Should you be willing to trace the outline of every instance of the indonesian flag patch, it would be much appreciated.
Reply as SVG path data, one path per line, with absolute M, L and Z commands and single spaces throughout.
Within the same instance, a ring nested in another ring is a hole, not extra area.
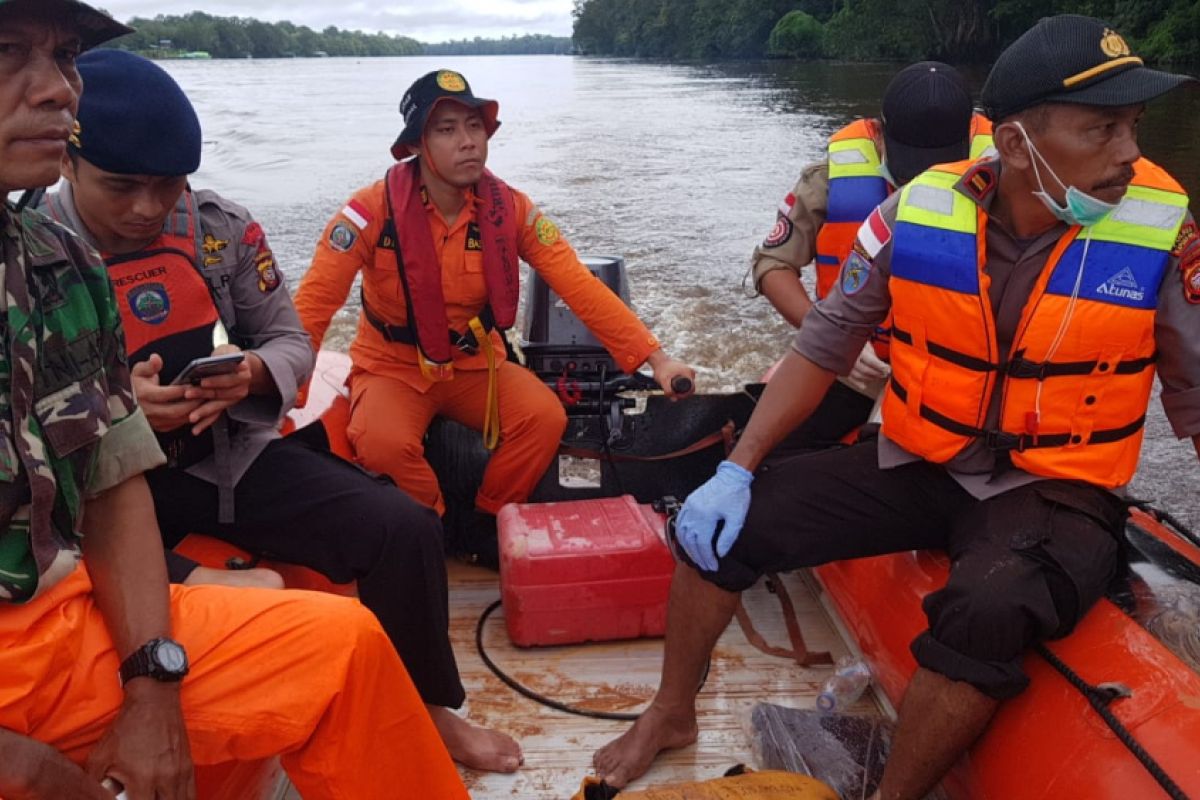
M 789 217 L 795 205 L 795 197 L 793 193 L 788 193 L 779 206 L 779 213 L 785 217 Z
M 361 231 L 365 229 L 371 222 L 373 218 L 369 211 L 359 201 L 351 199 L 348 203 L 342 210 L 341 214 Z
M 868 258 L 874 259 L 880 251 L 890 240 L 892 234 L 890 230 L 878 208 L 875 208 L 857 232 L 857 239 Z

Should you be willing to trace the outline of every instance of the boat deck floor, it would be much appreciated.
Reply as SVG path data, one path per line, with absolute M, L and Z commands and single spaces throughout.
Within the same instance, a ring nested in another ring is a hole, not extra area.
M 463 713 L 473 722 L 505 731 L 521 741 L 526 763 L 516 774 L 506 775 L 460 770 L 474 800 L 568 800 L 590 772 L 593 752 L 628 728 L 629 722 L 600 720 L 564 714 L 518 695 L 493 675 L 480 658 L 474 644 L 479 615 L 499 596 L 498 576 L 494 572 L 449 561 L 451 634 L 468 697 Z M 802 669 L 789 660 L 764 654 L 748 643 L 739 626 L 733 622 L 718 642 L 706 684 L 698 699 L 700 734 L 695 745 L 663 755 L 645 777 L 627 787 L 633 789 L 717 777 L 738 763 L 753 765 L 754 757 L 744 721 L 754 704 L 765 701 L 798 708 L 812 708 L 829 668 Z M 501 669 L 533 691 L 571 705 L 603 711 L 637 712 L 653 695 L 661 668 L 662 640 L 652 639 L 546 648 L 517 648 L 509 643 L 500 608 L 487 621 L 483 639 L 488 654 Z M 814 582 L 802 573 L 782 576 L 810 650 L 831 652 L 836 660 L 848 650 L 827 610 L 818 600 Z M 744 594 L 744 603 L 759 632 L 771 644 L 786 646 L 787 635 L 778 600 L 761 583 Z M 871 692 L 851 710 L 869 714 L 883 714 Z M 293 789 L 283 795 L 286 800 L 301 800 Z
M 496 573 L 451 562 L 449 566 L 452 639 L 469 696 L 465 712 L 472 721 L 508 732 L 521 742 L 525 756 L 524 768 L 511 776 L 462 771 L 473 799 L 518 798 L 525 800 L 564 800 L 573 794 L 590 771 L 593 752 L 626 729 L 630 723 L 567 715 L 522 697 L 499 681 L 480 660 L 474 641 L 477 621 L 486 607 L 500 596 Z M 635 788 L 716 777 L 737 763 L 753 764 L 754 759 L 743 721 L 755 703 L 764 701 L 810 709 L 830 668 L 801 669 L 792 661 L 762 653 L 749 643 L 736 622 L 721 637 L 712 660 L 709 677 L 699 699 L 700 736 L 696 745 L 664 755 L 644 778 L 628 787 Z M 604 711 L 639 711 L 650 699 L 658 682 L 662 653 L 662 640 L 640 640 L 567 647 L 521 649 L 509 644 L 501 608 L 487 620 L 483 643 L 494 663 L 533 691 L 569 704 Z M 847 647 L 806 576 L 797 573 L 783 577 L 809 648 L 832 653 L 835 658 L 846 653 Z M 778 600 L 761 583 L 745 594 L 744 601 L 756 627 L 769 643 L 782 646 L 788 641 Z M 881 713 L 869 694 L 855 711 Z

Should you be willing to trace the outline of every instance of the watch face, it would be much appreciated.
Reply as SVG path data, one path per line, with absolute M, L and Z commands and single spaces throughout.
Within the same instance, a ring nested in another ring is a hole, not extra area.
M 185 672 L 187 668 L 187 660 L 185 651 L 180 645 L 171 641 L 160 641 L 154 650 L 154 657 L 160 667 L 165 671 L 172 674 L 180 674 Z

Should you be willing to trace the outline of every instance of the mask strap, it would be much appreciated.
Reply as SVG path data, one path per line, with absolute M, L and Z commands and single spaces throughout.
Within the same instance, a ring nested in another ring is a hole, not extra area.
M 1046 168 L 1048 173 L 1063 190 L 1065 192 L 1068 187 L 1062 182 L 1048 162 L 1033 143 L 1031 138 L 1021 122 L 1018 120 L 1013 122 L 1021 132 L 1032 157 L 1031 162 L 1033 166 L 1040 190 L 1048 195 L 1046 188 L 1040 174 L 1037 162 L 1040 160 Z

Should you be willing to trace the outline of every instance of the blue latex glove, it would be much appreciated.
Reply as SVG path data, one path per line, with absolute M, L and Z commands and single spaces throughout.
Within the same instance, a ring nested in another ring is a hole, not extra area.
M 688 496 L 676 519 L 676 539 L 692 561 L 702 570 L 713 571 L 718 570 L 718 558 L 726 556 L 739 535 L 750 506 L 753 475 L 741 466 L 727 460 L 721 462 L 714 476 Z M 724 524 L 716 538 L 715 554 L 713 541 L 719 522 Z

